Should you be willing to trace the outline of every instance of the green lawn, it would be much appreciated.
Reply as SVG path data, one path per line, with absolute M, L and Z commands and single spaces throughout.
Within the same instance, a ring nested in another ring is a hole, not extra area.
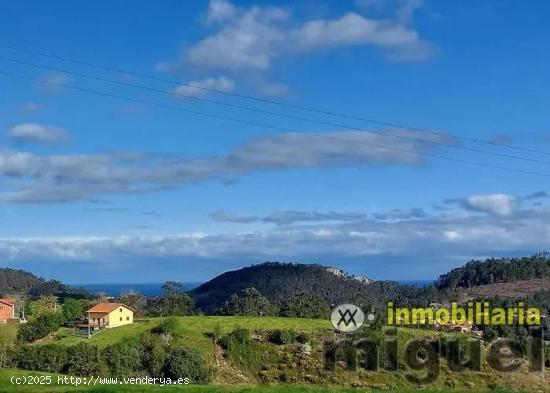
M 3 345 L 12 343 L 15 341 L 17 333 L 17 324 L 7 323 L 3 324 L 0 324 L 0 345 Z

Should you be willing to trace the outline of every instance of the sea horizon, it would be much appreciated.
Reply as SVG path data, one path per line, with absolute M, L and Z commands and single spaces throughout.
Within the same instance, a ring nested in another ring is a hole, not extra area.
M 164 283 L 99 283 L 77 284 L 69 284 L 74 287 L 82 288 L 89 292 L 94 293 L 105 292 L 108 296 L 117 297 L 130 293 L 137 293 L 146 296 L 158 296 L 162 294 L 162 286 Z M 182 283 L 185 291 L 191 290 L 202 284 L 197 282 L 188 282 Z
M 158 296 L 162 294 L 162 290 L 161 287 L 164 283 L 88 283 L 86 284 L 69 284 L 72 286 L 82 288 L 89 292 L 94 293 L 105 292 L 108 296 L 117 297 L 130 293 L 137 293 L 146 296 Z M 403 285 L 407 285 L 421 287 L 427 286 L 434 282 L 431 280 L 397 280 L 397 282 Z M 204 282 L 188 282 L 183 284 L 184 291 L 188 291 L 200 286 Z

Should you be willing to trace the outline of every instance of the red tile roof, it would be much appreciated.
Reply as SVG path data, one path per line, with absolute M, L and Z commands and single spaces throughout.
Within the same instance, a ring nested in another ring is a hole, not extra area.
M 128 309 L 133 311 L 133 309 L 121 303 L 98 303 L 87 311 L 87 312 L 98 313 L 109 313 L 118 308 L 119 307 L 124 307 Z
M 14 300 L 8 299 L 0 299 L 0 302 L 10 306 L 14 306 L 15 302 Z

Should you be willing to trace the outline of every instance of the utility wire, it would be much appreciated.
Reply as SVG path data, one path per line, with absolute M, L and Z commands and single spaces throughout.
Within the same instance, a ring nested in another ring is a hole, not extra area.
M 212 88 L 197 85 L 176 80 L 158 77 L 150 74 L 146 74 L 114 67 L 92 63 L 72 58 L 60 56 L 53 54 L 30 50 L 0 43 L 0 48 L 6 49 L 37 56 L 45 57 L 112 72 L 120 73 L 176 85 L 181 85 L 205 91 L 249 100 L 262 103 L 266 103 L 283 107 L 294 109 L 352 120 L 366 122 L 379 125 L 423 133 L 448 137 L 449 136 L 465 141 L 522 151 L 540 154 L 550 156 L 550 152 L 510 144 L 494 142 L 487 140 L 457 135 L 444 132 L 440 132 L 418 127 L 410 127 L 397 123 L 382 121 L 370 118 L 350 115 L 337 112 L 279 101 L 248 95 L 230 92 Z
M 401 139 L 447 147 L 500 157 L 541 164 L 550 166 L 550 162 L 534 158 L 518 156 L 505 153 L 495 152 L 452 144 L 406 135 L 385 132 L 362 128 L 352 127 L 346 125 L 319 120 L 293 115 L 239 105 L 216 100 L 208 99 L 175 92 L 168 92 L 164 90 L 151 87 L 98 76 L 74 71 L 61 68 L 24 61 L 17 59 L 0 56 L 0 60 L 17 64 L 64 73 L 75 76 L 114 84 L 122 86 L 136 88 L 164 95 L 180 97 L 236 109 L 243 109 L 259 113 L 291 119 L 354 131 L 359 131 L 388 137 Z
M 33 82 L 71 89 L 82 92 L 143 104 L 159 107 L 200 116 L 230 121 L 243 124 L 254 125 L 262 127 L 290 132 L 300 132 L 299 130 L 282 127 L 251 121 L 200 111 L 191 110 L 178 106 L 166 105 L 161 103 L 105 92 L 57 82 L 41 80 L 42 79 L 6 72 L 0 70 L 0 75 Z M 359 145 L 404 153 L 416 156 L 421 156 L 472 165 L 537 176 L 541 177 L 550 178 L 550 174 L 516 168 L 508 167 L 476 161 L 474 161 L 423 152 L 416 152 L 405 149 L 378 144 L 358 141 L 320 133 L 308 133 L 306 134 L 330 140 L 336 140 Z

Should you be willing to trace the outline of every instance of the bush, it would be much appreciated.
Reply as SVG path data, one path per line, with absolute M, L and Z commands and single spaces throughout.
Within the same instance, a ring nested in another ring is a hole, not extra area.
M 147 370 L 151 376 L 162 376 L 164 371 L 165 364 L 167 357 L 167 350 L 169 341 L 165 340 L 166 335 L 164 334 L 159 335 L 148 332 L 145 332 L 141 337 L 141 341 L 145 349 L 143 363 Z
M 299 332 L 296 336 L 296 342 L 301 343 L 299 344 L 304 344 L 308 343 L 309 339 L 309 337 L 307 333 L 303 332 Z
M 205 384 L 209 382 L 210 378 L 210 370 L 208 369 L 199 353 L 194 350 L 187 348 L 180 347 L 172 350 L 167 360 L 165 367 L 165 376 L 173 379 L 182 378 L 189 378 L 191 384 Z
M 65 372 L 69 374 L 80 376 L 99 375 L 106 375 L 105 364 L 103 363 L 100 349 L 94 345 L 83 342 L 67 348 L 67 362 L 65 366 Z
M 294 332 L 289 330 L 275 330 L 269 333 L 268 340 L 272 343 L 278 345 L 282 345 L 295 343 L 296 341 L 296 336 Z
M 30 346 L 26 345 L 19 347 L 15 353 L 13 363 L 19 368 L 29 370 L 37 370 L 56 373 L 60 373 L 64 370 L 67 360 L 66 348 L 53 344 L 48 345 L 36 346 Z
M 249 329 L 239 327 L 227 334 L 222 336 L 219 341 L 220 346 L 225 350 L 229 350 L 233 347 L 239 346 L 244 347 L 250 346 L 252 342 L 251 339 Z
M 178 330 L 178 326 L 179 324 L 176 318 L 169 318 L 164 320 L 160 323 L 160 324 L 152 329 L 151 328 L 151 332 L 155 334 L 168 335 L 168 334 L 172 335 L 176 335 Z
M 259 373 L 265 364 L 265 360 L 263 357 L 263 352 L 261 346 L 252 340 L 248 329 L 244 328 L 238 328 L 225 335 L 223 335 L 219 341 L 220 346 L 225 349 L 227 356 L 245 369 L 250 371 L 255 374 Z
M 132 339 L 125 339 L 107 347 L 103 352 L 103 356 L 106 360 L 106 364 L 113 376 L 120 377 L 130 377 L 142 374 L 144 368 L 142 362 L 145 350 L 143 346 L 138 340 Z
M 58 313 L 46 313 L 40 315 L 27 323 L 19 325 L 17 335 L 17 340 L 22 343 L 29 343 L 44 337 L 58 329 L 61 325 L 61 315 Z

